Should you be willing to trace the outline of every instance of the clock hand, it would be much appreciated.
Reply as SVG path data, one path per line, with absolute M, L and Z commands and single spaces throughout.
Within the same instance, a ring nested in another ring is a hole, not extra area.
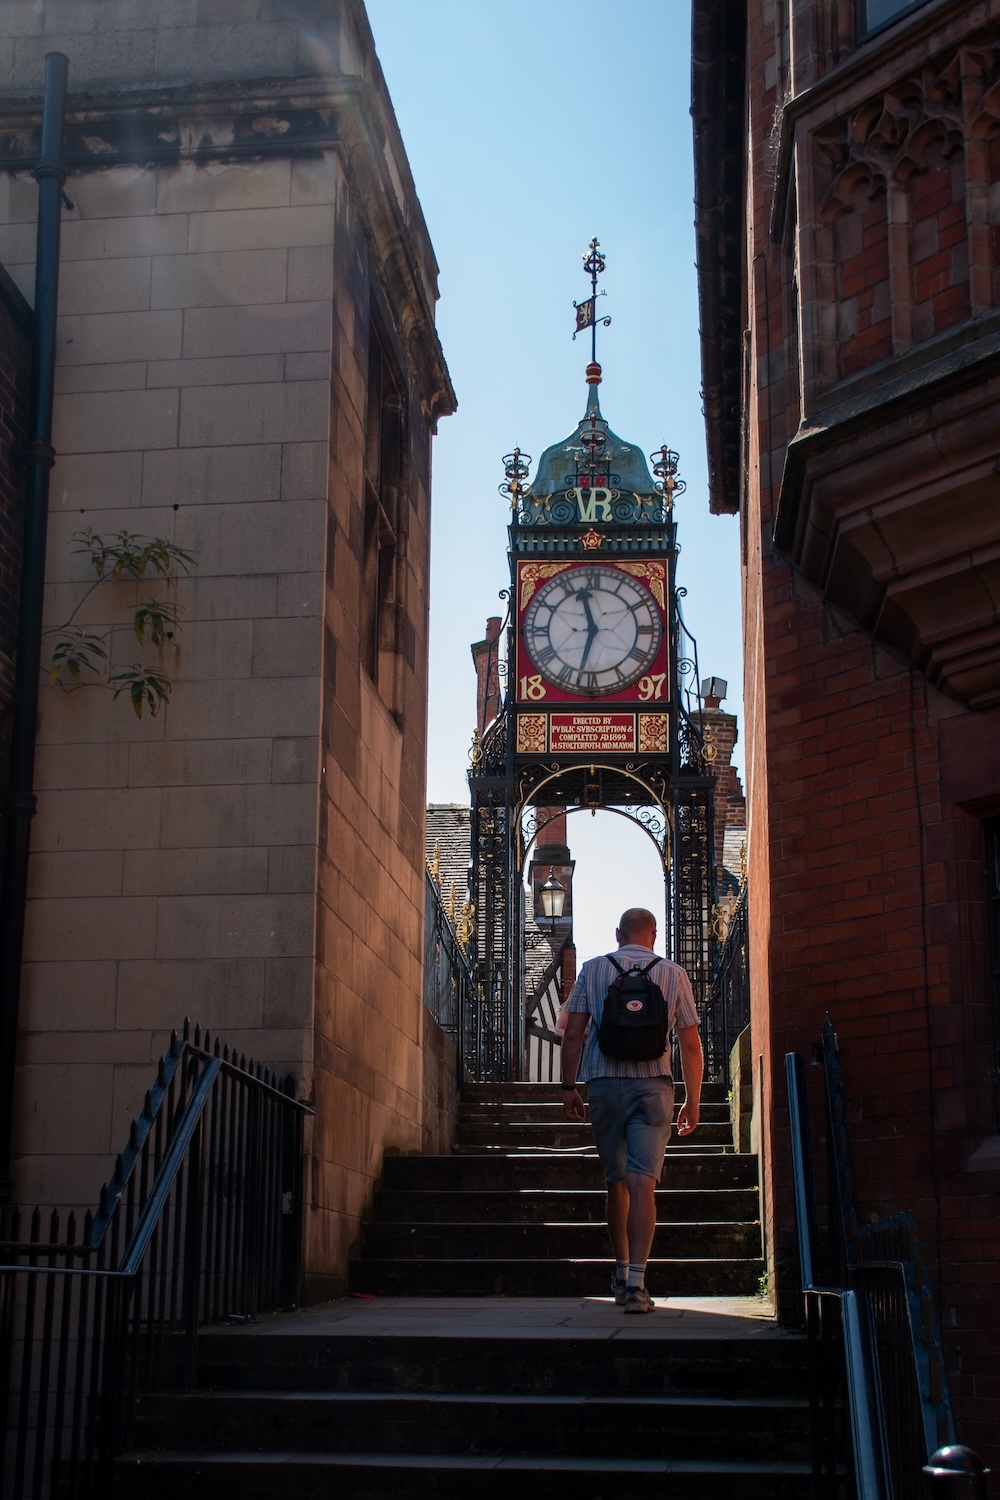
M 587 638 L 581 658 L 579 669 L 582 671 L 587 659 L 594 640 L 599 633 L 600 628 L 594 620 L 590 607 L 588 591 L 580 590 L 576 596 L 582 604 L 587 621 Z

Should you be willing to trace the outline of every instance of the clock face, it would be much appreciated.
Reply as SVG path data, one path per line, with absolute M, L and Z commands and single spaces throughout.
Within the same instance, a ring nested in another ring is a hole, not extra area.
M 615 567 L 594 564 L 563 570 L 537 590 L 524 616 L 523 635 L 528 654 L 544 678 L 564 692 L 598 696 L 620 692 L 644 675 L 656 658 L 662 638 L 662 619 L 652 594 L 640 580 Z

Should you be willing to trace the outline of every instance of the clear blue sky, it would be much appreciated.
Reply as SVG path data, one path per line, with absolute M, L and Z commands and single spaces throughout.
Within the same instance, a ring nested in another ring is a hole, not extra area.
M 696 296 L 689 65 L 690 8 L 681 0 L 505 0 L 367 0 L 367 10 L 441 272 L 438 326 L 460 406 L 442 423 L 434 448 L 428 801 L 468 801 L 465 773 L 475 710 L 475 684 L 468 644 L 483 635 L 487 615 L 503 613 L 496 594 L 508 581 L 501 457 L 517 444 L 537 461 L 544 447 L 567 436 L 583 413 L 589 336 L 573 340 L 573 303 L 590 292 L 581 259 L 595 233 L 607 257 L 602 310 L 614 321 L 599 333 L 602 412 L 619 435 L 650 452 L 664 442 L 679 451 L 687 492 L 678 503 L 685 617 L 698 640 L 700 671 L 729 679 L 728 708 L 741 713 L 741 657 L 737 523 L 708 515 Z M 576 859 L 576 939 L 581 957 L 612 945 L 615 920 L 626 904 L 662 905 L 662 884 L 652 844 L 619 817 L 572 817 L 568 836 Z

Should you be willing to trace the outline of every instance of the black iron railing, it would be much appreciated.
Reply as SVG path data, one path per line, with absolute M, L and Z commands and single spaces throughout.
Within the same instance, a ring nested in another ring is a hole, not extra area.
M 799 1053 L 786 1054 L 799 1263 L 810 1348 L 810 1397 L 812 1410 L 814 1491 L 823 1497 L 841 1494 L 843 1456 L 847 1454 L 851 1492 L 861 1500 L 918 1500 L 930 1493 L 985 1497 L 985 1470 L 975 1454 L 956 1445 L 928 1279 L 918 1247 L 912 1213 L 900 1214 L 861 1228 L 836 1035 L 828 1017 L 820 1049 L 825 1074 L 831 1188 L 828 1211 L 833 1232 L 826 1246 L 826 1268 L 833 1285 L 821 1285 L 821 1250 L 817 1227 L 805 1070 Z
M 182 1040 L 175 1035 L 95 1213 L 50 1216 L 44 1240 L 42 1214 L 36 1209 L 26 1225 L 18 1209 L 6 1211 L 0 1224 L 0 1490 L 4 1499 L 102 1500 L 112 1492 L 111 1465 L 131 1436 L 137 1398 L 149 1390 L 194 1384 L 200 1327 L 230 1319 L 244 1320 L 298 1302 L 301 1272 L 303 1119 L 309 1108 L 293 1099 L 293 1085 L 186 1026 Z
M 719 955 L 712 984 L 708 1019 L 715 1036 L 715 1050 L 724 1071 L 728 1071 L 731 1051 L 741 1033 L 750 1022 L 750 986 L 748 896 L 745 884 L 733 909 Z

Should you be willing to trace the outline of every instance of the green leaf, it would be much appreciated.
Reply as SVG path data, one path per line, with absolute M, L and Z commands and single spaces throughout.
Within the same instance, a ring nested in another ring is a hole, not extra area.
M 98 673 L 102 670 L 101 663 L 107 660 L 104 638 L 71 626 L 63 632 L 55 642 L 50 663 L 49 680 L 51 686 L 55 686 L 64 672 L 71 679 L 78 678 L 83 668 Z
M 142 718 L 144 706 L 148 706 L 151 714 L 154 718 L 162 705 L 168 702 L 172 685 L 171 680 L 163 673 L 155 669 L 143 667 L 139 662 L 108 677 L 108 684 L 113 687 L 115 699 L 127 688 L 136 717 Z

